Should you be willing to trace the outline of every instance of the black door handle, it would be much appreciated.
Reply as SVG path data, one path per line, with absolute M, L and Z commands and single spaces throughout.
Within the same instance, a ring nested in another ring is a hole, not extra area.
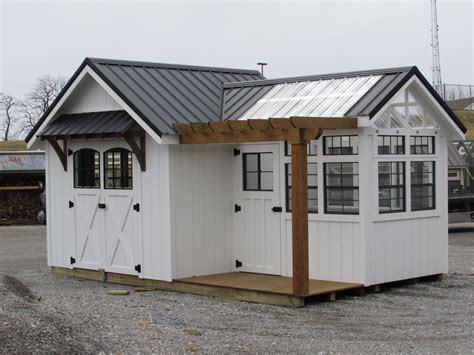
M 274 206 L 272 209 L 273 212 L 282 212 L 282 207 L 278 206 Z
M 234 212 L 240 212 L 241 210 L 241 206 L 237 204 L 234 204 Z
M 98 206 L 99 209 L 106 209 L 106 204 L 104 203 L 99 203 Z

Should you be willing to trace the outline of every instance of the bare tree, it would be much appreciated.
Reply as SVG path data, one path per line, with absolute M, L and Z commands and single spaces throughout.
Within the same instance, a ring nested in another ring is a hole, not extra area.
M 0 130 L 3 134 L 3 140 L 8 141 L 12 136 L 12 132 L 13 126 L 16 122 L 15 109 L 17 105 L 15 98 L 9 95 L 0 92 L 0 108 L 1 112 L 0 121 Z
M 38 79 L 34 88 L 31 92 L 27 94 L 26 99 L 19 106 L 19 110 L 22 116 L 22 131 L 30 131 L 49 108 L 66 84 L 66 78 L 61 76 L 44 75 Z

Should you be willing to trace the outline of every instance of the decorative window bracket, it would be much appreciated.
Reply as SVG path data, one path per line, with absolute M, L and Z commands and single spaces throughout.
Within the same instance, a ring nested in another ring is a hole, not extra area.
M 146 163 L 145 136 L 140 136 L 139 138 L 140 144 L 139 142 L 139 146 L 134 138 L 135 137 L 129 134 L 126 134 L 123 136 L 135 155 L 140 165 L 142 171 L 146 171 Z

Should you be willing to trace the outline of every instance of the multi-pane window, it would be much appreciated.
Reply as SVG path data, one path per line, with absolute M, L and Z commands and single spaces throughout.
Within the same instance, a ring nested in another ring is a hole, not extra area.
M 115 148 L 104 152 L 104 180 L 106 189 L 132 189 L 132 152 L 122 148 Z
M 411 211 L 435 209 L 435 163 L 432 161 L 411 161 Z
M 324 149 L 324 155 L 358 155 L 358 136 L 354 135 L 346 136 L 327 136 L 323 137 Z
M 244 191 L 273 191 L 273 154 L 270 152 L 266 153 L 243 153 L 243 187 Z
M 316 156 L 317 154 L 317 141 L 313 140 L 309 142 L 307 146 L 307 155 L 310 156 Z M 285 142 L 285 156 L 291 156 L 291 144 L 290 144 L 287 142 Z
M 401 212 L 405 211 L 405 162 L 378 162 L 379 206 L 379 212 L 384 213 Z
M 98 152 L 94 150 L 90 149 L 82 149 L 74 152 L 74 188 L 100 188 L 100 156 Z
M 324 163 L 324 177 L 325 182 L 324 186 L 325 192 L 325 213 L 342 214 L 359 214 L 359 180 L 358 163 L 346 162 L 341 163 Z
M 404 142 L 405 138 L 404 136 L 382 135 L 379 135 L 377 139 L 378 147 L 378 154 L 385 154 L 390 155 L 405 154 L 405 146 Z
M 434 142 L 434 136 L 410 136 L 410 153 L 413 154 L 433 154 L 435 153 Z
M 318 198 L 317 175 L 317 163 L 307 163 L 307 172 L 308 180 L 307 178 L 308 192 L 308 213 L 317 213 L 318 209 Z M 292 193 L 291 170 L 291 163 L 285 164 L 286 174 L 286 211 L 291 213 L 292 201 Z

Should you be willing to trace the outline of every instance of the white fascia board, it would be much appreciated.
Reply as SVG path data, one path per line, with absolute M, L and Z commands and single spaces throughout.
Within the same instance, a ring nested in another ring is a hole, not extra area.
M 457 126 L 452 120 L 452 119 L 441 106 L 438 102 L 419 79 L 416 75 L 412 76 L 393 96 L 376 114 L 371 120 L 372 125 L 392 103 L 399 93 L 408 88 L 410 85 L 415 84 L 419 90 L 423 93 L 431 105 L 434 111 L 444 118 L 444 126 L 452 129 L 455 134 L 451 136 L 451 140 L 464 140 L 465 136 L 463 132 Z
M 162 138 L 162 144 L 180 144 L 179 137 L 178 135 L 163 135 Z
M 76 88 L 86 75 L 90 75 L 118 104 L 159 144 L 163 143 L 161 137 L 146 124 L 110 87 L 88 66 L 85 66 L 78 76 L 71 85 L 38 129 L 37 132 L 41 132 L 50 122 L 62 107 L 64 103 L 68 100 L 69 96 L 74 92 Z M 39 139 L 35 134 L 28 143 L 26 148 L 31 149 Z
M 428 99 L 434 109 L 444 118 L 444 122 L 446 126 L 451 127 L 455 134 L 451 135 L 451 140 L 465 140 L 465 135 L 460 129 L 453 121 L 452 119 L 433 96 L 427 89 L 419 79 L 415 75 L 414 80 L 416 85 L 425 95 Z

